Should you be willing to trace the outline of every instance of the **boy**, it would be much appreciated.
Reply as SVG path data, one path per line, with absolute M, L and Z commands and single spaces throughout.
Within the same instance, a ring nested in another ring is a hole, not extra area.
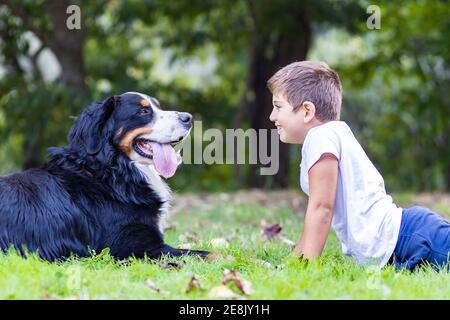
M 351 256 L 360 264 L 377 264 L 381 267 L 389 262 L 394 263 L 397 268 L 413 269 L 418 265 L 425 261 L 435 266 L 441 266 L 448 263 L 450 251 L 450 223 L 437 214 L 426 208 L 416 207 L 405 209 L 397 207 L 386 193 L 382 177 L 369 159 L 345 122 L 339 121 L 342 95 L 342 88 L 338 74 L 325 63 L 313 61 L 303 61 L 290 64 L 276 72 L 268 81 L 268 87 L 273 95 L 273 109 L 269 119 L 276 125 L 282 143 L 302 144 L 302 155 L 300 180 L 301 188 L 309 197 L 302 236 L 294 250 L 301 257 L 313 259 L 321 255 L 331 225 L 342 244 L 343 253 Z

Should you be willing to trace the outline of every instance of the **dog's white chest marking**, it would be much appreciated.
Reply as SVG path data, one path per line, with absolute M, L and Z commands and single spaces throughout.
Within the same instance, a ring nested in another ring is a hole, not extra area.
M 169 187 L 163 180 L 156 171 L 152 165 L 148 165 L 135 162 L 136 166 L 145 177 L 150 187 L 157 195 L 163 203 L 160 209 L 161 213 L 158 226 L 162 233 L 165 222 L 165 217 L 166 219 L 170 208 L 172 196 L 171 195 L 171 191 Z

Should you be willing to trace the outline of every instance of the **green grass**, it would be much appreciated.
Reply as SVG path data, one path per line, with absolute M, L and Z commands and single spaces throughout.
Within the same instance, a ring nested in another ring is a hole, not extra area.
M 225 269 L 235 269 L 242 278 L 252 283 L 253 293 L 245 299 L 450 299 L 450 275 L 447 271 L 438 273 L 429 267 L 425 267 L 413 273 L 386 267 L 380 271 L 356 265 L 352 260 L 342 255 L 335 234 L 331 233 L 323 256 L 319 260 L 307 263 L 300 261 L 292 254 L 289 246 L 276 239 L 268 242 L 261 242 L 259 222 L 264 219 L 268 224 L 279 223 L 283 228 L 281 234 L 296 242 L 301 230 L 301 218 L 288 209 L 271 210 L 255 205 L 236 205 L 229 202 L 209 211 L 179 213 L 168 221 L 177 223 L 176 229 L 168 230 L 165 235 L 168 243 L 175 246 L 181 244 L 180 235 L 189 232 L 197 232 L 198 238 L 191 242 L 195 248 L 212 250 L 235 258 L 207 263 L 193 256 L 181 260 L 184 266 L 180 269 L 163 269 L 156 261 L 131 259 L 124 261 L 115 261 L 106 251 L 90 258 L 78 259 L 74 258 L 64 263 L 48 263 L 32 255 L 25 259 L 13 252 L 0 256 L 0 299 L 212 299 L 209 295 L 212 288 L 219 286 Z M 225 237 L 230 240 L 229 247 L 212 248 L 208 245 L 211 239 Z M 185 294 L 185 290 L 193 274 L 199 278 L 202 287 Z M 146 280 L 151 280 L 161 291 L 156 291 L 145 284 Z M 235 284 L 227 284 L 233 291 L 240 294 Z M 261 264 L 262 260 L 271 264 Z

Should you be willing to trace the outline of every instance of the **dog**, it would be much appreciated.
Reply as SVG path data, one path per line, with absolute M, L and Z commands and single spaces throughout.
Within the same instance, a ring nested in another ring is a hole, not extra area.
M 131 257 L 157 259 L 164 255 L 175 257 L 195 255 L 208 260 L 209 252 L 200 250 L 189 250 L 172 248 L 164 242 L 160 224 L 162 216 L 168 212 L 171 198 L 171 190 L 161 177 L 168 178 L 174 174 L 182 159 L 173 147 L 187 137 L 192 127 L 192 117 L 188 112 L 162 111 L 157 99 L 139 92 L 127 92 L 120 95 L 112 96 L 101 102 L 94 102 L 78 116 L 68 135 L 68 145 L 64 147 L 50 147 L 48 162 L 41 167 L 0 177 L 0 250 L 4 252 L 13 247 L 21 254 L 34 252 L 47 261 L 65 260 L 71 256 L 87 257 L 108 247 L 112 256 L 119 259 Z

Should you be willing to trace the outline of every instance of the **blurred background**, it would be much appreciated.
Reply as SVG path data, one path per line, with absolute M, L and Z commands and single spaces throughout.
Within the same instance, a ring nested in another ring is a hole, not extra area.
M 297 1 L 293 0 L 165 0 L 131 1 L 0 0 L 0 174 L 38 166 L 45 162 L 48 146 L 65 146 L 67 133 L 77 115 L 92 101 L 127 91 L 140 91 L 159 98 L 164 109 L 180 109 L 193 113 L 196 120 L 202 120 L 204 128 L 244 128 L 275 128 L 267 119 L 272 107 L 270 93 L 266 88 L 266 81 L 281 67 L 295 61 L 307 59 L 324 60 L 340 74 L 344 92 L 341 120 L 346 121 L 384 178 L 388 192 L 450 191 L 450 85 L 449 52 L 450 6 L 448 1 L 380 1 L 376 2 L 344 0 Z M 260 176 L 258 165 L 184 165 L 168 183 L 175 190 L 229 191 L 246 188 L 299 188 L 300 146 L 280 145 L 280 170 L 276 176 Z M 81 28 L 72 30 L 67 27 L 67 9 L 72 3 L 80 6 Z M 378 5 L 381 14 L 380 29 L 368 29 L 367 21 L 371 14 L 366 11 L 370 4 Z

